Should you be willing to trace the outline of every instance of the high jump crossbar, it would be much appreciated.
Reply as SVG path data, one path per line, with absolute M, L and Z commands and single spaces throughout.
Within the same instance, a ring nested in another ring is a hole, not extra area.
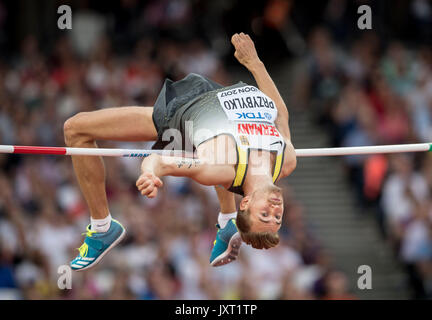
M 169 151 L 167 150 L 152 150 L 130 149 L 96 148 L 53 147 L 31 146 L 0 145 L 0 154 L 4 153 L 13 154 L 56 155 L 66 155 L 70 156 L 74 155 L 87 156 L 99 156 L 122 157 L 143 158 L 155 153 L 167 155 L 180 154 L 185 152 L 178 150 Z M 342 156 L 347 155 L 378 154 L 393 153 L 418 152 L 428 152 L 432 151 L 432 143 L 419 143 L 417 144 L 383 145 L 350 147 L 324 148 L 296 149 L 296 157 Z

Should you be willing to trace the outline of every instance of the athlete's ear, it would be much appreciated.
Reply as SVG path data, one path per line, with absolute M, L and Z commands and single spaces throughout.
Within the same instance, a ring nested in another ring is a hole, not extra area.
M 252 196 L 245 196 L 241 201 L 239 207 L 240 210 L 246 210 L 248 207 L 250 203 L 251 197 Z

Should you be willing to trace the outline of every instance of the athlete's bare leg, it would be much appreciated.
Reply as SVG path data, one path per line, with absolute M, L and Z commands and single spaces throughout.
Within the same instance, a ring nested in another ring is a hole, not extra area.
M 103 109 L 91 112 L 85 112 L 79 113 L 66 121 L 64 125 L 64 132 L 65 142 L 68 147 L 97 148 L 96 140 L 103 140 L 130 141 L 152 141 L 157 139 L 157 132 L 152 120 L 153 107 L 121 107 Z M 105 185 L 105 169 L 102 157 L 88 156 L 72 156 L 73 167 L 82 192 L 89 207 L 91 217 L 94 219 L 102 219 L 108 216 L 109 211 Z
M 215 190 L 220 204 L 220 212 L 223 214 L 229 214 L 237 211 L 236 205 L 235 198 L 233 193 L 228 191 L 224 188 L 220 186 L 215 186 Z

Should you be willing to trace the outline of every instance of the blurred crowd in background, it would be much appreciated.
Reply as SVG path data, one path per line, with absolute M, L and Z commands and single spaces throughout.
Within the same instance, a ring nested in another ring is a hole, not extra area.
M 342 147 L 432 142 L 432 47 L 429 36 L 415 45 L 395 39 L 384 42 L 375 31 L 363 33 L 346 45 L 340 35 L 343 30 L 331 28 L 331 24 L 316 28 L 310 35 L 309 51 L 300 64 L 296 86 L 293 92 L 295 105 L 311 109 L 316 122 L 328 131 L 335 147 Z M 360 212 L 374 214 L 383 237 L 390 242 L 396 256 L 406 270 L 415 298 L 432 298 L 432 155 L 428 153 L 409 154 L 348 156 L 343 158 L 347 176 L 352 185 Z M 418 13 L 418 23 L 423 25 L 425 34 L 431 34 L 432 7 L 430 2 L 412 1 L 412 11 Z
M 356 26 L 356 18 L 349 18 L 358 1 L 322 1 L 319 14 L 310 11 L 309 25 L 300 19 L 309 16 L 302 1 L 273 0 L 252 2 L 232 1 L 200 1 L 172 0 L 143 2 L 126 0 L 108 4 L 109 14 L 85 1 L 70 2 L 73 9 L 73 29 L 45 39 L 38 30 L 8 40 L 4 27 L 12 25 L 9 1 L 0 2 L 0 48 L 9 43 L 14 50 L 8 49 L 0 61 L 0 144 L 64 146 L 63 125 L 67 118 L 79 112 L 126 105 L 152 106 L 166 77 L 177 81 L 192 71 L 225 85 L 231 84 L 236 68 L 229 41 L 232 32 L 247 31 L 255 39 L 260 56 L 292 59 L 299 75 L 287 105 L 312 110 L 318 124 L 323 126 L 334 139 L 334 146 L 344 146 L 406 143 L 432 140 L 432 53 L 430 44 L 412 46 L 403 41 L 385 41 L 375 32 L 352 31 Z M 334 268 L 328 253 L 315 236 L 313 226 L 306 225 L 304 217 L 307 213 L 288 185 L 284 185 L 285 212 L 281 232 L 281 244 L 270 250 L 257 250 L 243 245 L 238 261 L 223 267 L 211 268 L 208 261 L 215 235 L 219 208 L 214 190 L 181 178 L 166 178 L 165 185 L 156 199 L 142 198 L 135 188 L 140 163 L 139 159 L 105 158 L 107 190 L 111 214 L 127 228 L 127 236 L 97 267 L 85 272 L 73 273 L 72 290 L 58 290 L 59 266 L 67 264 L 76 254 L 89 220 L 88 210 L 77 184 L 69 157 L 2 155 L 0 159 L 0 298 L 23 299 L 354 299 L 347 276 Z M 396 257 L 405 265 L 418 298 L 426 298 L 431 292 L 432 158 L 422 155 L 345 157 L 347 172 L 357 196 L 359 207 L 374 212 L 384 237 L 392 242 Z M 415 31 L 431 25 L 432 13 L 430 2 L 412 1 L 409 24 L 415 35 L 411 40 L 421 44 L 431 33 Z M 100 142 L 99 147 L 128 148 L 148 148 L 152 144 Z

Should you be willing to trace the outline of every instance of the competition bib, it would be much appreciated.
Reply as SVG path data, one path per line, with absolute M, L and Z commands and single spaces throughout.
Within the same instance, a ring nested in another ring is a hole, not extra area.
M 223 91 L 218 93 L 217 96 L 222 107 L 229 120 L 232 121 L 263 122 L 274 123 L 277 116 L 277 109 L 273 100 L 267 96 L 257 88 L 253 86 L 246 86 Z

